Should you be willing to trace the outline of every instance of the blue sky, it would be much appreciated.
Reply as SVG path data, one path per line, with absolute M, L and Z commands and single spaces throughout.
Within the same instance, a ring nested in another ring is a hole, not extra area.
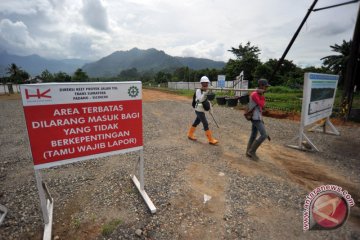
M 252 45 L 258 46 L 261 51 L 260 57 L 263 62 L 271 58 L 279 59 L 313 1 L 309 0 L 259 0 L 255 1 L 239 0 L 185 0 L 181 1 L 159 0 L 32 0 L 1 0 L 0 5 L 0 50 L 5 50 L 12 54 L 23 55 L 37 54 L 44 57 L 56 59 L 75 58 L 97 60 L 115 51 L 126 50 L 136 47 L 142 49 L 155 48 L 173 56 L 184 56 L 199 57 L 225 61 L 234 57 L 228 50 L 250 41 Z M 311 14 L 286 58 L 301 66 L 321 65 L 320 58 L 333 54 L 329 45 L 352 39 L 359 3 L 344 6 L 311 13 Z M 347 0 L 319 0 L 315 8 L 323 7 L 349 1 Z

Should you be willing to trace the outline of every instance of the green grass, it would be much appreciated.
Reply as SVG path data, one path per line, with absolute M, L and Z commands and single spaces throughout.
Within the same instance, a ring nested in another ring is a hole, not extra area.
M 290 101 L 300 101 L 302 97 L 302 93 L 265 93 L 266 99 L 268 101 L 275 101 L 275 102 L 279 101 L 283 102 Z
M 143 87 L 146 89 L 152 89 L 159 90 L 163 92 L 175 94 L 190 97 L 192 97 L 195 91 L 196 90 L 180 89 L 175 89 L 163 88 L 153 87 L 155 88 L 149 87 Z M 215 90 L 217 91 L 213 91 L 216 93 L 216 96 L 234 96 L 234 94 L 233 92 L 225 91 Z
M 271 102 L 267 101 L 266 104 L 266 108 L 271 109 L 278 110 L 286 112 L 301 112 L 301 102 Z
M 101 232 L 103 236 L 109 236 L 116 228 L 116 227 L 122 223 L 122 220 L 120 219 L 115 219 L 106 224 L 102 226 L 102 230 Z
M 293 89 L 283 86 L 272 86 L 274 87 L 269 87 L 268 92 L 265 94 L 266 98 L 266 108 L 278 110 L 288 112 L 301 112 L 303 92 L 302 89 Z M 160 88 L 159 90 L 166 92 L 177 94 L 185 96 L 192 96 L 195 90 L 177 90 L 165 88 Z M 336 95 L 334 104 L 334 108 L 340 108 L 340 104 L 343 91 L 338 89 Z M 354 95 L 352 108 L 360 108 L 360 94 L 358 93 Z M 231 91 L 225 91 L 215 90 L 216 96 L 233 96 L 235 92 Z
M 353 101 L 352 108 L 360 108 L 360 94 L 359 93 L 355 95 Z
M 79 229 L 81 224 L 81 220 L 78 218 L 76 218 L 72 220 L 71 225 L 72 225 L 74 229 Z
M 272 86 L 268 88 L 268 93 L 282 93 L 280 94 L 285 93 L 301 93 L 302 95 L 302 89 L 297 89 L 291 88 L 284 86 Z

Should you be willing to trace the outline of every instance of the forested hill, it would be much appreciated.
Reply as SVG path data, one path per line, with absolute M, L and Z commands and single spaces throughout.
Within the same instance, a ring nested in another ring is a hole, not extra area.
M 225 66 L 225 62 L 209 60 L 210 59 L 205 59 L 189 57 L 174 57 L 167 54 L 163 51 L 160 51 L 153 48 L 145 50 L 141 50 L 137 48 L 134 48 L 128 51 L 117 51 L 95 62 L 85 64 L 82 69 L 91 77 L 106 77 L 117 76 L 124 70 L 136 68 L 138 72 L 151 71 L 155 72 L 162 71 L 171 71 L 181 67 L 188 67 L 195 70 L 210 68 L 220 69 Z
M 35 54 L 27 56 L 21 56 L 10 54 L 3 50 L 0 54 L 0 74 L 4 76 L 7 72 L 6 68 L 13 63 L 15 64 L 23 70 L 27 72 L 32 76 L 39 75 L 45 70 L 47 70 L 52 73 L 59 72 L 59 71 L 64 72 L 68 74 L 73 74 L 77 68 L 79 68 L 89 61 L 77 59 L 71 59 L 57 60 L 44 58 L 40 56 Z

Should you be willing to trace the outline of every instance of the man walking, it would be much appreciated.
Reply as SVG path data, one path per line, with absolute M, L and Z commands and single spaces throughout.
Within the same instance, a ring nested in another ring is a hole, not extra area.
M 196 118 L 189 130 L 188 134 L 188 138 L 191 140 L 195 141 L 196 139 L 195 135 L 194 134 L 195 131 L 197 126 L 201 123 L 202 123 L 204 128 L 205 134 L 208 139 L 209 144 L 214 145 L 218 144 L 218 140 L 213 137 L 212 134 L 211 130 L 209 128 L 208 122 L 205 115 L 205 111 L 211 111 L 211 103 L 207 100 L 208 88 L 210 81 L 207 76 L 204 76 L 200 78 L 201 88 L 196 90 L 196 101 L 195 110 Z M 209 109 L 206 109 L 205 104 L 209 104 Z
M 270 85 L 266 79 L 260 79 L 258 82 L 258 88 L 250 95 L 249 106 L 250 111 L 253 109 L 252 124 L 251 134 L 248 143 L 246 153 L 247 156 L 254 159 L 257 159 L 256 152 L 259 147 L 268 136 L 262 119 L 262 111 L 265 104 L 265 99 L 264 94 Z M 258 131 L 260 134 L 260 138 L 256 139 Z

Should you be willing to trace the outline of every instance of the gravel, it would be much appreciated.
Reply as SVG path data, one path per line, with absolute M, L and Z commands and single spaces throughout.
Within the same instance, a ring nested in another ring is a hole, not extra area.
M 214 115 L 220 126 L 219 130 L 212 119 L 208 117 L 213 134 L 220 142 L 219 146 L 209 146 L 200 126 L 196 132 L 197 142 L 189 141 L 185 135 L 195 116 L 191 108 L 191 101 L 168 101 L 144 102 L 143 109 L 145 172 L 145 190 L 157 208 L 157 214 L 151 214 L 129 177 L 134 171 L 138 153 L 132 153 L 75 163 L 42 170 L 42 175 L 54 199 L 54 214 L 53 235 L 54 239 L 360 239 L 360 215 L 352 214 L 345 225 L 335 230 L 302 232 L 302 208 L 305 197 L 315 185 L 328 184 L 345 184 L 344 188 L 352 187 L 350 192 L 357 202 L 360 195 L 360 160 L 357 150 L 360 146 L 360 129 L 358 124 L 337 126 L 342 136 L 325 135 L 318 133 L 306 133 L 321 151 L 317 153 L 302 152 L 284 147 L 298 133 L 299 123 L 294 121 L 265 118 L 266 127 L 272 138 L 272 142 L 266 142 L 259 150 L 260 161 L 255 162 L 245 157 L 244 153 L 251 124 L 245 120 L 241 111 L 231 108 L 215 106 Z M 0 228 L 0 239 L 41 239 L 43 230 L 42 217 L 25 123 L 20 100 L 0 100 L 0 203 L 8 208 L 9 212 Z M 301 167 L 303 163 L 310 165 L 308 171 L 316 175 L 316 170 L 322 166 L 326 169 L 318 173 L 323 177 L 314 180 L 304 177 L 289 167 Z M 109 233 L 105 233 L 104 228 L 115 220 L 119 220 Z M 208 202 L 204 204 L 203 194 L 213 196 Z

